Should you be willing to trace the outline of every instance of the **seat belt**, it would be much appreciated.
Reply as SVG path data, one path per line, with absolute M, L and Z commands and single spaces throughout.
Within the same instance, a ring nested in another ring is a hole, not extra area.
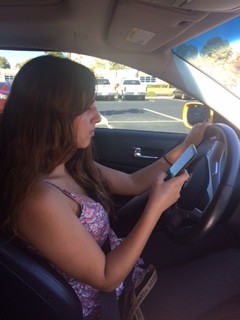
M 115 290 L 111 292 L 100 292 L 101 308 L 103 320 L 121 320 L 120 312 Z
M 102 312 L 103 320 L 121 320 L 120 311 L 118 301 L 116 294 L 115 290 L 111 292 L 104 292 L 100 291 L 101 310 Z M 111 250 L 109 238 L 108 236 L 102 247 L 103 252 L 106 254 L 111 251 Z

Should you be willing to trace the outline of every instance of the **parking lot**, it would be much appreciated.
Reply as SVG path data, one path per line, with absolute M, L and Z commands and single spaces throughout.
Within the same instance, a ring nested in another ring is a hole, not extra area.
M 147 99 L 143 101 L 132 100 L 96 101 L 96 105 L 102 117 L 102 121 L 98 126 L 111 128 L 130 129 L 134 129 L 169 132 L 180 132 L 185 133 L 190 130 L 184 126 L 182 119 L 182 109 L 185 101 L 168 98 L 159 98 L 157 99 Z

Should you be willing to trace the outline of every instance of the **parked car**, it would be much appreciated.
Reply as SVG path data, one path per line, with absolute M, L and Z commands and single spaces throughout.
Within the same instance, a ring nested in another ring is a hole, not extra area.
M 185 92 L 179 89 L 175 89 L 173 92 L 173 99 L 191 100 L 195 98 L 191 96 Z
M 120 84 L 117 88 L 117 92 L 118 98 L 123 99 L 123 100 L 133 98 L 141 100 L 144 100 L 146 95 L 146 85 L 141 83 L 142 82 L 138 79 L 123 79 L 120 83 Z
M 11 87 L 11 83 L 9 82 L 0 82 L 0 114 L 3 111 L 5 102 L 10 92 Z
M 115 92 L 114 85 L 110 83 L 109 79 L 101 78 L 97 78 L 96 90 L 95 97 L 97 99 L 103 99 L 114 100 L 115 94 Z
M 214 111 L 212 118 L 213 126 L 209 128 L 202 143 L 197 148 L 198 155 L 189 168 L 191 179 L 181 193 L 181 197 L 176 206 L 184 216 L 175 215 L 172 219 L 160 219 L 158 227 L 159 247 L 155 249 L 161 254 L 162 267 L 166 270 L 184 262 L 189 262 L 189 273 L 193 262 L 199 255 L 203 257 L 222 248 L 240 249 L 240 170 L 239 165 L 240 111 L 239 75 L 240 9 L 238 0 L 221 1 L 213 0 L 172 1 L 128 0 L 90 0 L 86 1 L 74 0 L 15 1 L 1 0 L 0 5 L 0 55 L 11 61 L 15 52 L 15 59 L 28 60 L 29 56 L 44 55 L 48 51 L 78 55 L 79 61 L 85 55 L 109 60 L 120 66 L 124 65 L 154 76 L 180 89 L 185 90 L 204 105 L 204 113 L 207 107 Z M 110 103 L 96 103 L 108 126 L 96 128 L 94 139 L 96 159 L 99 163 L 124 172 L 132 173 L 152 163 L 183 141 L 190 129 L 184 126 L 182 115 L 183 102 L 166 98 L 140 103 L 133 101 Z M 82 319 L 81 304 L 75 293 L 68 284 L 45 259 L 30 252 L 18 237 L 8 237 L 1 231 L 0 238 L 0 319 L 6 320 L 25 319 L 78 320 Z M 123 208 L 130 201 L 136 202 L 139 213 L 144 209 L 145 203 L 142 197 L 113 197 L 113 204 L 116 209 Z M 116 224 L 115 231 L 120 236 L 126 235 L 132 227 L 129 215 L 124 224 L 120 226 Z M 184 290 L 179 287 L 177 277 L 173 281 L 172 288 L 182 292 L 184 302 Z M 223 276 L 222 292 L 228 292 Z M 144 97 L 144 90 L 140 90 L 135 96 Z M 194 299 L 189 303 L 189 307 L 194 308 Z M 217 268 L 209 267 L 209 272 L 215 272 Z M 235 280 L 226 270 L 226 277 Z M 224 313 L 217 318 L 228 319 Z M 189 120 L 190 127 L 195 124 Z M 207 245 L 210 238 L 212 246 Z M 232 241 L 229 245 L 229 233 Z M 221 266 L 226 261 L 220 260 Z M 199 119 L 201 112 L 198 107 Z M 237 319 L 237 313 L 232 318 Z M 115 73 L 121 72 L 116 68 Z

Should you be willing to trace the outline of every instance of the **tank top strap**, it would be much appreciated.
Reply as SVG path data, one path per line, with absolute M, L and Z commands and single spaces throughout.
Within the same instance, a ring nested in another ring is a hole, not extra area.
M 68 190 L 65 189 L 49 181 L 44 179 L 43 181 L 46 183 L 50 184 L 51 185 L 59 190 L 64 194 L 79 204 L 84 205 L 84 201 L 82 200 L 80 196 L 68 191 Z

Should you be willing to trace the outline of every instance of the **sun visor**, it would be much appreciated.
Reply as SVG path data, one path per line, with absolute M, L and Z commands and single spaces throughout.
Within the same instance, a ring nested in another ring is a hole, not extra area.
M 110 45 L 123 51 L 130 52 L 140 52 L 144 53 L 151 52 L 159 48 L 183 33 L 189 28 L 199 21 L 205 18 L 208 14 L 205 12 L 186 10 L 173 9 L 149 5 L 149 3 L 145 3 L 142 1 L 138 1 L 120 0 L 113 15 L 112 20 L 109 26 L 109 31 L 107 35 L 107 40 Z

